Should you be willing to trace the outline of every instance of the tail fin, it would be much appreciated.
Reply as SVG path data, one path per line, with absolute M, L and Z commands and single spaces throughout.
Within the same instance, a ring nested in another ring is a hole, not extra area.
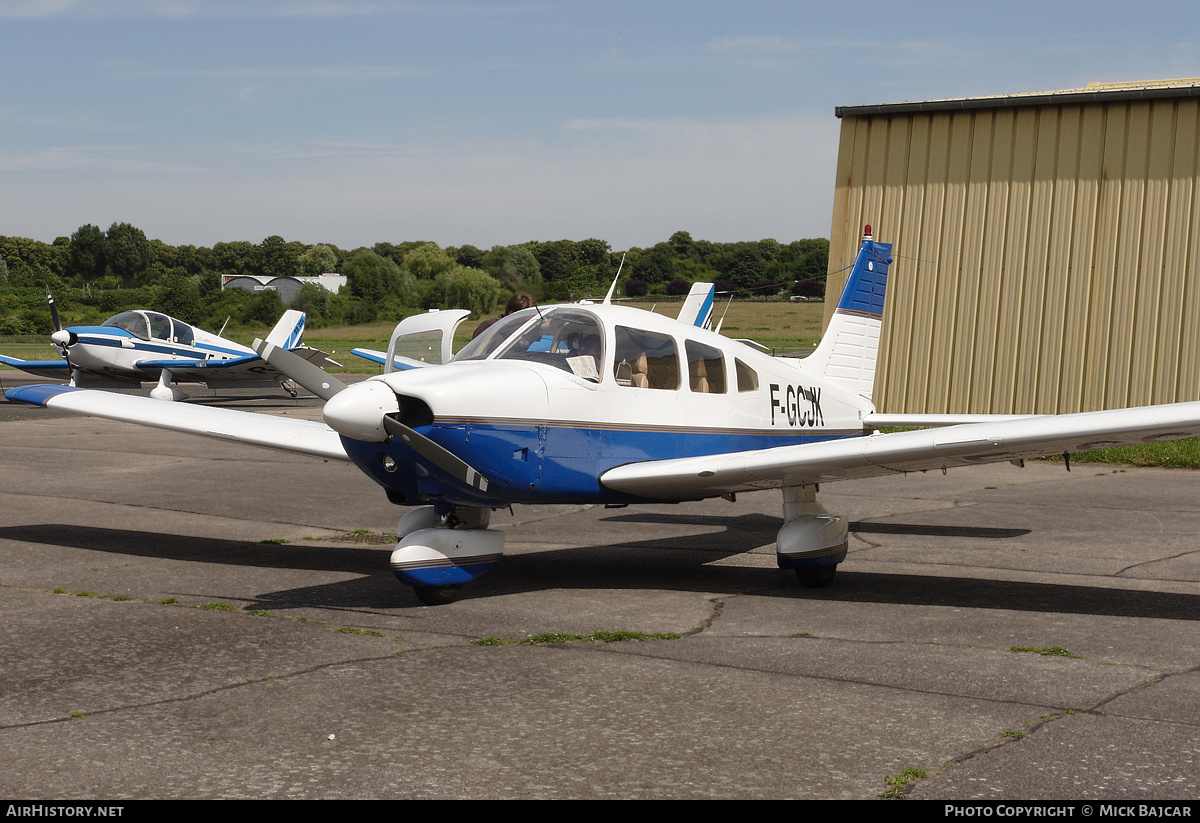
M 715 287 L 713 283 L 694 283 L 685 302 L 682 307 L 677 319 L 682 322 L 704 329 L 711 329 Z
M 871 398 L 877 359 L 888 269 L 891 262 L 891 244 L 878 243 L 873 240 L 868 226 L 852 269 L 829 325 L 818 347 L 803 363 L 831 381 L 867 399 Z
M 278 347 L 286 349 L 292 349 L 302 345 L 302 340 L 306 319 L 305 313 L 294 310 L 287 310 L 280 319 L 265 340 Z

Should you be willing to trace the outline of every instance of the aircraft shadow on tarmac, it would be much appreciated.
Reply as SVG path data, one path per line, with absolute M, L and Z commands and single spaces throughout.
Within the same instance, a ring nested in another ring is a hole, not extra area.
M 466 600 L 553 589 L 650 589 L 738 594 L 836 602 L 866 602 L 1192 620 L 1200 620 L 1200 596 L 1062 584 L 840 570 L 835 584 L 827 589 L 802 589 L 791 574 L 774 568 L 712 564 L 713 560 L 746 552 L 772 542 L 777 521 L 763 514 L 736 518 L 711 518 L 723 531 L 702 535 L 677 536 L 603 546 L 587 546 L 509 554 L 490 575 L 466 588 Z M 94 527 L 47 524 L 0 528 L 0 539 L 112 553 L 219 565 L 337 572 L 362 575 L 356 579 L 258 594 L 245 608 L 283 609 L 287 608 L 384 609 L 421 605 L 409 588 L 396 583 L 388 568 L 389 547 L 354 545 L 330 541 L 295 544 L 263 544 Z M 196 596 L 217 596 L 210 587 Z M 731 523 L 746 526 L 746 531 L 728 528 Z

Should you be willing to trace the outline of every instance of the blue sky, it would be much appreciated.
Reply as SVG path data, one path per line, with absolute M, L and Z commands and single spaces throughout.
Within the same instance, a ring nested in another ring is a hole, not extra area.
M 603 238 L 616 249 L 659 243 L 678 229 L 715 242 L 829 236 L 839 126 L 834 106 L 1075 88 L 1088 83 L 1200 76 L 1200 3 L 1091 3 L 719 2 L 392 2 L 352 0 L 0 0 L 0 233 L 50 241 L 83 225 L 128 222 L 171 244 L 263 239 L 274 234 L 307 243 L 332 242 L 344 248 L 417 239 L 484 247 L 535 240 Z

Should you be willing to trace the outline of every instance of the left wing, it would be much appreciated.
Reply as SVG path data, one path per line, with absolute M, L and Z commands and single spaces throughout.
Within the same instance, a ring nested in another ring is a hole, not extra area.
M 180 403 L 167 403 L 150 398 L 56 385 L 32 385 L 11 389 L 4 395 L 9 400 L 71 412 L 138 424 L 302 454 L 329 460 L 349 461 L 339 435 L 322 423 L 298 419 Z
M 1141 443 L 1156 442 L 1200 436 L 1200 401 L 1126 409 L 1029 417 L 951 426 L 944 428 L 855 437 L 753 451 L 626 464 L 602 474 L 601 484 L 613 490 L 653 498 L 709 497 L 735 492 L 996 462 Z

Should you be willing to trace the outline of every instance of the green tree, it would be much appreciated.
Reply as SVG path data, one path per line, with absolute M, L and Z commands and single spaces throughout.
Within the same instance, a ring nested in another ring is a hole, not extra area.
M 151 246 L 143 231 L 127 223 L 112 223 L 106 234 L 104 256 L 109 270 L 127 284 L 137 280 L 152 262 Z
M 407 252 L 403 258 L 403 269 L 418 280 L 432 280 L 452 270 L 456 265 L 455 261 L 443 250 L 435 244 L 427 243 Z
M 507 289 L 515 293 L 527 292 L 539 298 L 542 290 L 542 280 L 540 266 L 536 258 L 528 248 L 523 246 L 502 247 L 496 245 L 486 257 L 494 261 L 494 268 L 489 266 L 489 272 Z
M 216 269 L 221 273 L 235 275 L 248 275 L 257 274 L 255 256 L 255 247 L 252 243 L 245 241 L 215 243 L 212 249 Z
M 466 308 L 479 315 L 491 313 L 495 308 L 501 293 L 501 286 L 497 280 L 481 270 L 456 265 L 441 277 L 445 282 L 445 299 L 451 308 Z
M 457 263 L 464 266 L 480 269 L 484 269 L 484 262 L 485 252 L 472 245 L 468 244 L 455 249 L 454 258 Z
M 296 276 L 300 271 L 299 257 L 294 246 L 288 243 L 280 236 L 274 235 L 264 239 L 258 248 L 258 271 L 263 275 L 271 277 L 288 276 Z
M 371 302 L 377 305 L 389 297 L 397 298 L 407 305 L 413 296 L 412 277 L 401 269 L 391 258 L 382 257 L 370 249 L 361 248 L 352 252 L 347 256 L 342 272 L 347 278 L 347 285 L 352 296 Z
M 202 311 L 199 290 L 196 283 L 184 273 L 182 269 L 177 269 L 162 276 L 155 285 L 156 297 L 154 305 L 160 311 L 190 324 L 199 323 L 202 318 Z
M 580 265 L 580 260 L 578 244 L 567 240 L 529 244 L 534 255 L 537 259 L 541 275 L 544 281 L 548 282 L 565 281 L 575 275 Z
M 304 276 L 318 276 L 325 273 L 332 273 L 337 271 L 337 255 L 331 246 L 324 244 L 317 244 L 303 254 L 299 260 L 300 274 Z
M 313 326 L 320 325 L 329 313 L 330 303 L 330 293 L 320 286 L 307 282 L 302 284 L 291 302 L 290 308 L 304 312 L 307 316 L 308 323 Z
M 274 289 L 263 289 L 254 294 L 246 306 L 241 319 L 245 322 L 257 322 L 269 326 L 275 324 L 284 311 L 284 306 L 279 292 Z

